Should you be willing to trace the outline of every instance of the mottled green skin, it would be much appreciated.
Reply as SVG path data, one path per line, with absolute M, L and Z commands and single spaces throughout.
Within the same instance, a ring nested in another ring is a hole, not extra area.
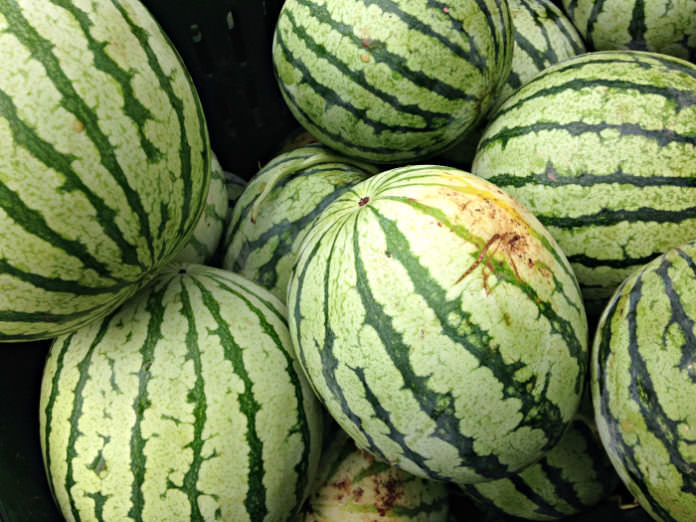
M 273 42 L 273 61 L 281 93 L 300 124 L 320 141 L 345 154 L 380 163 L 401 163 L 420 159 L 445 149 L 470 130 L 488 109 L 509 74 L 512 52 L 511 24 L 506 0 L 457 0 L 445 3 L 425 0 L 370 2 L 363 0 L 287 0 L 280 13 Z
M 357 184 L 323 211 L 304 240 L 288 289 L 289 324 L 294 347 L 313 387 L 334 419 L 364 450 L 418 477 L 468 483 L 508 476 L 537 459 L 557 442 L 578 407 L 587 363 L 587 323 L 576 280 L 560 249 L 529 211 L 487 181 L 455 169 L 420 165 L 388 170 Z
M 139 0 L 89 2 L 84 0 L 49 0 L 41 1 L 0 1 L 0 259 L 0 341 L 17 341 L 55 337 L 105 315 L 125 300 L 185 245 L 203 210 L 209 182 L 210 145 L 203 112 L 192 81 L 173 46 Z
M 335 437 L 324 451 L 321 457 L 317 484 L 309 498 L 300 521 L 308 522 L 447 522 L 449 514 L 448 488 L 446 483 L 418 478 L 376 459 L 370 454 L 357 448 L 352 440 L 340 429 Z
M 696 0 L 563 0 L 562 4 L 567 14 L 584 38 L 589 48 L 595 50 L 608 50 L 629 49 L 658 52 L 693 61 L 696 57 Z
M 696 480 L 693 473 L 693 464 L 696 459 L 696 391 L 694 363 L 696 359 L 696 335 L 694 327 L 696 315 L 696 243 L 690 242 L 669 251 L 635 272 L 618 288 L 601 317 L 594 341 L 591 367 L 593 400 L 597 425 L 602 442 L 620 477 L 645 510 L 657 521 L 684 521 L 696 519 Z
M 508 97 L 544 69 L 565 59 L 586 52 L 584 42 L 571 22 L 558 7 L 548 0 L 508 0 L 513 30 L 514 47 L 510 74 L 500 93 L 494 102 L 485 120 L 480 123 L 475 131 L 468 134 L 462 141 L 443 153 L 442 158 L 455 165 L 470 166 L 475 153 L 476 146 L 491 115 Z
M 501 106 L 479 143 L 472 169 L 473 173 L 492 181 L 525 204 L 550 231 L 572 263 L 586 298 L 591 301 L 606 300 L 620 282 L 634 270 L 671 247 L 691 239 L 696 227 L 696 66 L 673 57 L 636 51 L 592 52 L 570 58 L 547 69 L 520 89 Z
M 154 282 L 105 319 L 54 340 L 44 370 L 39 408 L 41 449 L 52 492 L 66 521 L 120 520 L 181 521 L 185 520 L 286 521 L 303 503 L 318 466 L 322 428 L 322 412 L 292 354 L 283 304 L 262 288 L 234 273 L 190 263 L 165 266 Z
M 313 221 L 329 203 L 356 183 L 365 179 L 371 174 L 351 163 L 350 158 L 334 153 L 323 144 L 309 144 L 278 155 L 255 175 L 237 201 L 227 228 L 224 249 L 223 267 L 243 275 L 268 289 L 285 303 L 287 284 L 302 241 Z
M 512 516 L 529 520 L 557 520 L 588 511 L 611 494 L 620 481 L 608 458 L 597 434 L 589 399 L 590 416 L 577 415 L 557 445 L 548 452 L 543 458 L 512 477 L 464 486 L 463 491 L 488 513 L 496 513 L 499 517 Z
M 211 158 L 211 177 L 204 210 L 186 246 L 176 255 L 174 262 L 207 264 L 211 262 L 219 246 L 222 237 L 229 206 L 230 191 L 233 185 L 227 182 L 226 177 L 214 153 Z

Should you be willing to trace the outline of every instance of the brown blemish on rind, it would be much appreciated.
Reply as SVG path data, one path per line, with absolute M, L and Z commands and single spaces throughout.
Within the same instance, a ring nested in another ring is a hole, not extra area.
M 360 207 L 364 207 L 365 205 L 369 203 L 370 199 L 368 196 L 364 196 L 366 197 L 362 197 L 359 201 L 358 204 Z
M 490 293 L 488 279 L 490 275 L 504 269 L 506 264 L 519 281 L 523 280 L 520 268 L 536 270 L 545 278 L 552 274 L 546 263 L 536 261 L 545 249 L 535 236 L 535 232 L 527 222 L 522 209 L 518 208 L 518 204 L 498 188 L 488 190 L 484 187 L 470 185 L 459 190 L 448 187 L 441 187 L 437 192 L 437 197 L 446 199 L 450 204 L 455 205 L 457 211 L 452 218 L 453 223 L 467 230 L 471 237 L 471 242 L 478 245 L 479 253 L 473 262 L 455 282 L 459 283 L 481 265 L 483 269 L 483 282 L 486 293 Z

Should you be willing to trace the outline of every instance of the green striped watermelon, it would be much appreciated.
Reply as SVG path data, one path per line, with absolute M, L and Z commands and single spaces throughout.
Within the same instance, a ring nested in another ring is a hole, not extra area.
M 226 176 L 214 153 L 211 157 L 211 176 L 204 210 L 187 244 L 175 257 L 173 262 L 194 263 L 207 264 L 211 262 L 219 246 L 224 230 L 229 207 L 229 200 L 234 194 L 234 187 L 240 186 L 228 175 Z
M 559 8 L 549 0 L 508 0 L 513 27 L 514 47 L 511 72 L 496 101 L 494 108 L 499 106 L 503 101 L 540 72 L 552 65 L 569 58 L 586 52 L 584 41 L 572 23 Z
M 561 4 L 592 50 L 607 50 L 628 49 L 650 51 L 672 55 L 693 61 L 696 57 L 696 6 L 693 0 L 563 0 Z
M 572 270 L 555 242 L 529 211 L 489 182 L 456 169 L 425 165 L 416 165 L 384 171 L 354 186 L 325 209 L 305 237 L 288 288 L 289 326 L 294 347 L 312 386 L 338 424 L 364 449 L 378 458 L 418 477 L 468 483 L 508 476 L 531 463 L 556 444 L 576 411 L 582 391 L 587 359 L 587 324 L 580 292 Z
M 356 183 L 375 173 L 375 168 L 333 152 L 324 145 L 316 143 L 299 147 L 276 156 L 256 174 L 238 200 L 227 228 L 224 249 L 223 267 L 243 275 L 268 289 L 281 300 L 285 302 L 287 284 L 302 241 L 313 221 L 328 204 Z
M 443 153 L 442 157 L 444 161 L 469 168 L 473 159 L 477 143 L 491 115 L 502 102 L 537 74 L 548 67 L 565 59 L 585 52 L 586 48 L 582 39 L 573 25 L 560 9 L 549 0 L 508 0 L 512 22 L 514 47 L 510 74 L 500 93 L 492 105 L 489 114 L 477 127 L 476 131 L 469 134 L 459 143 Z
M 40 432 L 44 463 L 54 496 L 66 520 L 171 520 L 284 521 L 297 512 L 306 497 L 318 465 L 321 442 L 323 412 L 307 384 L 292 353 L 284 305 L 264 289 L 238 275 L 219 269 L 199 265 L 175 264 L 164 267 L 156 279 L 112 315 L 53 341 L 45 366 L 40 399 Z
M 579 513 L 587 512 L 614 492 L 619 482 L 618 477 L 603 448 L 596 429 L 590 396 L 587 390 L 583 398 L 581 412 L 576 415 L 560 441 L 540 460 L 511 477 L 463 486 L 462 490 L 486 512 L 500 519 L 510 516 L 531 520 L 560 520 Z
M 591 368 L 595 416 L 601 439 L 612 462 L 622 480 L 641 505 L 656 521 L 687 521 L 696 519 L 696 480 L 694 473 L 696 430 L 696 404 L 691 392 L 696 393 L 694 362 L 696 358 L 696 242 L 691 241 L 667 252 L 636 271 L 623 282 L 611 299 L 600 320 L 594 340 Z
M 487 110 L 509 74 L 512 51 L 511 28 L 507 0 L 457 0 L 446 2 L 419 0 L 394 0 L 379 2 L 360 0 L 286 0 L 280 13 L 274 37 L 273 60 L 281 92 L 291 111 L 303 127 L 319 140 L 337 150 L 369 161 L 397 163 L 422 158 L 443 150 L 469 131 Z
M 143 5 L 137 0 L 107 0 L 96 2 L 81 0 L 8 0 L 0 2 L 0 139 L 0 283 L 0 342 L 48 338 L 71 330 L 114 309 L 184 246 L 202 211 L 209 181 L 210 144 L 203 114 L 194 86 L 176 51 Z
M 370 454 L 357 448 L 352 440 L 340 429 L 321 456 L 317 483 L 303 511 L 301 522 L 447 522 L 449 513 L 449 491 L 445 483 L 418 478 L 376 459 Z
M 547 69 L 519 90 L 500 107 L 479 143 L 472 168 L 473 173 L 492 181 L 527 206 L 550 231 L 570 260 L 588 301 L 606 300 L 620 282 L 638 267 L 671 247 L 691 239 L 696 231 L 696 65 L 670 56 L 636 51 L 607 51 L 590 53 L 568 59 Z

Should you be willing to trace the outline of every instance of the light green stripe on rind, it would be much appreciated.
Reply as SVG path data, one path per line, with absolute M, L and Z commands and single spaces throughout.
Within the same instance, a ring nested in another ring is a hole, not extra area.
M 650 53 L 618 52 L 585 53 L 548 68 L 509 98 L 500 108 L 479 143 L 472 169 L 474 173 L 492 181 L 528 206 L 551 232 L 570 260 L 587 297 L 592 294 L 605 299 L 628 273 L 658 253 L 689 239 L 695 220 L 693 201 L 695 189 L 692 165 L 696 139 L 691 123 L 696 113 L 696 66 L 672 57 Z

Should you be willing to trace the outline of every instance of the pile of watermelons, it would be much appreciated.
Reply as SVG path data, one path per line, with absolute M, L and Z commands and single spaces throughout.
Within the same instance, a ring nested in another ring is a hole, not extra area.
M 67 520 L 384 521 L 640 520 L 689 521 L 696 519 L 696 301 L 696 0 L 298 0 L 227 3 L 217 19 L 201 7 L 201 23 L 175 24 L 177 7 L 136 0 L 11 0 L 0 4 L 0 384 L 0 519 L 6 522 Z M 242 75 L 246 88 L 224 90 L 231 75 Z M 214 49 L 203 25 L 221 28 Z

